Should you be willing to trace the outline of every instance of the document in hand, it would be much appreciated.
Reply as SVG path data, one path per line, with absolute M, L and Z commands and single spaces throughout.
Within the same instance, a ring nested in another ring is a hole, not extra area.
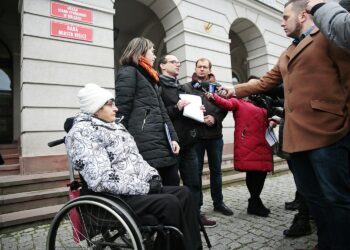
M 203 123 L 204 121 L 204 115 L 202 109 L 201 111 L 202 102 L 201 97 L 196 95 L 184 94 L 180 94 L 180 99 L 190 102 L 189 104 L 184 107 L 183 115 L 190 118 Z
M 278 138 L 275 133 L 272 127 L 268 126 L 268 128 L 266 130 L 265 137 L 269 145 L 272 146 L 276 144 L 277 142 L 278 144 Z
M 164 125 L 164 126 L 168 142 L 170 147 L 172 151 L 173 153 L 174 151 L 174 146 L 173 148 L 172 140 L 168 126 L 165 122 Z

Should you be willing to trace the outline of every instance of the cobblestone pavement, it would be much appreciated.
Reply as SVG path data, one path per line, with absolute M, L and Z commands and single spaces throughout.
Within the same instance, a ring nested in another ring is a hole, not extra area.
M 208 228 L 207 232 L 213 246 L 212 250 L 225 250 L 242 249 L 246 250 L 255 249 L 281 249 L 286 250 L 290 249 L 311 248 L 316 245 L 317 238 L 315 232 L 311 235 L 294 239 L 288 239 L 283 237 L 282 231 L 289 227 L 295 212 L 288 211 L 284 210 L 284 202 L 292 200 L 295 192 L 294 182 L 291 174 L 285 174 L 281 175 L 270 175 L 266 181 L 261 197 L 265 205 L 272 210 L 269 218 L 263 218 L 246 214 L 246 210 L 249 193 L 244 183 L 237 184 L 234 186 L 224 188 L 224 199 L 227 206 L 233 209 L 235 214 L 232 216 L 225 216 L 212 211 L 210 192 L 204 192 L 205 205 L 202 209 L 210 219 L 214 219 L 218 222 L 218 226 L 214 228 Z M 17 227 L 10 230 L 4 230 L 0 234 L 0 250 L 17 249 L 17 250 L 34 249 L 45 249 L 46 236 L 49 225 L 44 223 L 27 226 Z M 316 227 L 312 224 L 314 231 Z M 207 249 L 204 242 L 205 249 Z

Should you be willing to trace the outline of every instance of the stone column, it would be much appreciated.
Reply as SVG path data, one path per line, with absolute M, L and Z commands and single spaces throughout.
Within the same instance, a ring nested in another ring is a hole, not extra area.
M 75 115 L 79 110 L 76 96 L 79 89 L 87 83 L 92 82 L 114 91 L 114 62 L 113 21 L 114 9 L 113 2 L 109 0 L 63 0 L 59 1 L 39 0 L 23 0 L 21 6 L 21 19 L 22 23 L 21 42 L 20 96 L 21 130 L 20 140 L 21 146 L 21 174 L 39 173 L 65 170 L 66 153 L 63 145 L 53 148 L 46 146 L 49 141 L 62 138 L 65 134 L 63 130 L 63 125 L 66 118 Z

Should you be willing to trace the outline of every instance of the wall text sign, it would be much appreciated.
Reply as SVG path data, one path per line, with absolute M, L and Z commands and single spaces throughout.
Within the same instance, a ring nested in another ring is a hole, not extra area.
M 53 21 L 51 21 L 51 36 L 53 36 L 71 39 L 84 41 L 91 42 L 93 41 L 93 29 L 90 27 L 85 27 L 69 23 L 65 23 Z
M 92 24 L 93 16 L 92 10 L 81 8 L 80 8 L 73 6 L 59 3 L 55 2 L 51 2 L 51 16 L 53 16 L 79 22 Z

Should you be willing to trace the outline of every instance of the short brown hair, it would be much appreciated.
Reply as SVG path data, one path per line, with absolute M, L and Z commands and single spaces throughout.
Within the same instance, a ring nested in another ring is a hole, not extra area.
M 293 4 L 292 7 L 293 10 L 297 12 L 301 11 L 306 9 L 307 4 L 307 0 L 290 0 L 283 6 L 285 7 L 289 6 L 287 5 Z
M 129 42 L 120 59 L 120 64 L 123 65 L 134 64 L 138 64 L 139 59 L 141 56 L 145 56 L 148 50 L 153 48 L 154 44 L 148 39 L 143 37 L 136 37 Z
M 195 66 L 197 67 L 198 62 L 201 61 L 201 62 L 206 61 L 209 63 L 209 69 L 213 68 L 212 67 L 212 64 L 210 60 L 206 58 L 200 58 L 196 61 Z

